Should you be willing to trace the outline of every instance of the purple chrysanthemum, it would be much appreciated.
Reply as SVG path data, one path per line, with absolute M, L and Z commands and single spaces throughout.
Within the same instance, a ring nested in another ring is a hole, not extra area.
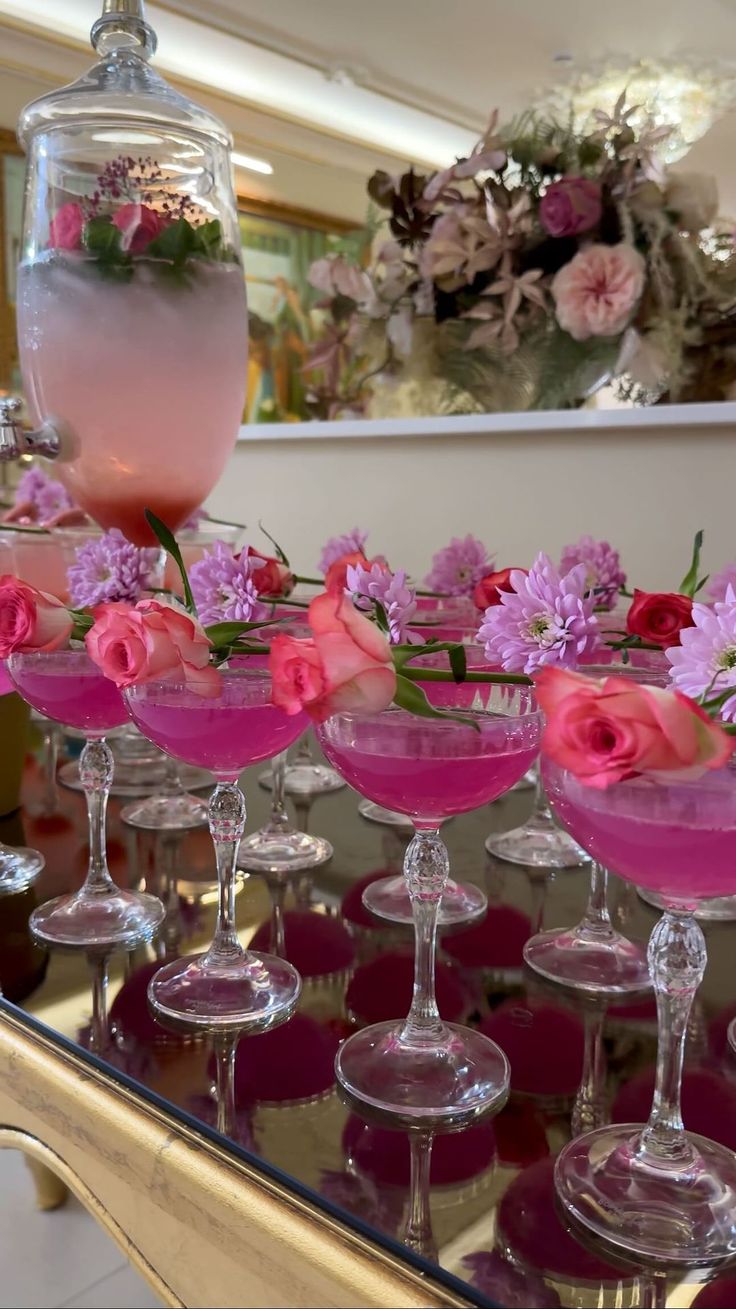
M 262 620 L 266 615 L 266 606 L 259 601 L 253 575 L 261 562 L 244 552 L 236 558 L 228 545 L 218 541 L 190 569 L 190 580 L 193 594 L 201 622 L 205 625 L 225 621 L 249 622 Z
M 736 562 L 729 563 L 719 572 L 711 576 L 707 588 L 707 594 L 710 602 L 725 601 L 729 586 L 736 592 Z
M 431 590 L 442 594 L 455 596 L 470 595 L 481 578 L 493 569 L 493 561 L 488 555 L 487 548 L 480 540 L 469 534 L 463 539 L 454 537 L 448 545 L 433 555 L 431 569 L 425 580 L 427 585 Z
M 368 538 L 368 532 L 356 527 L 351 532 L 328 539 L 322 550 L 319 561 L 319 570 L 324 576 L 334 562 L 342 559 L 345 555 L 363 551 Z
M 513 592 L 500 592 L 500 604 L 488 608 L 478 632 L 478 641 L 484 645 L 487 661 L 500 665 L 507 671 L 531 673 L 544 665 L 557 663 L 574 667 L 583 656 L 592 654 L 600 643 L 599 626 L 594 613 L 595 597 L 586 593 L 586 566 L 580 563 L 562 577 L 546 554 L 539 554 L 528 574 L 522 570 L 512 570 L 510 577 Z
M 150 583 L 151 576 L 157 565 L 159 554 L 158 547 L 139 548 L 127 540 L 119 529 L 114 528 L 98 537 L 94 537 L 75 549 L 75 563 L 68 568 L 68 579 L 71 602 L 76 607 L 93 606 L 104 603 L 123 601 L 135 603 Z
M 596 606 L 609 610 L 614 608 L 621 588 L 626 585 L 626 576 L 620 566 L 620 554 L 606 541 L 597 541 L 591 535 L 585 534 L 580 537 L 578 541 L 563 548 L 560 566 L 560 573 L 565 574 L 578 564 L 586 564 L 586 585 L 589 590 L 594 590 Z
M 37 520 L 41 523 L 48 522 L 62 512 L 75 508 L 74 501 L 64 486 L 58 481 L 47 474 L 40 467 L 34 466 L 21 476 L 15 492 L 15 501 L 16 505 L 30 502 L 33 506 Z
M 352 597 L 357 608 L 368 612 L 372 611 L 372 601 L 380 602 L 386 614 L 389 625 L 389 641 L 394 644 L 423 644 L 423 638 L 407 629 L 417 610 L 414 590 L 406 584 L 406 573 L 402 569 L 394 573 L 377 563 L 368 568 L 361 566 L 347 566 L 346 590 Z
M 209 513 L 201 506 L 193 510 L 182 525 L 180 530 L 194 532 L 198 531 L 203 521 L 209 520 Z
M 693 626 L 682 629 L 680 633 L 680 645 L 667 649 L 666 653 L 671 665 L 671 678 L 674 685 L 685 694 L 697 700 L 707 691 L 714 697 L 733 687 L 735 694 L 727 699 L 721 710 L 721 717 L 726 721 L 736 721 L 736 590 L 733 585 L 727 585 L 724 599 L 712 605 L 694 603 L 692 611 Z

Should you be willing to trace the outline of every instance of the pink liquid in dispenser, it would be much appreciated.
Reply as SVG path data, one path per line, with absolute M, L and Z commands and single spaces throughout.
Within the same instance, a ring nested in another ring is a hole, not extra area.
M 709 774 L 695 782 L 663 783 L 642 779 L 612 786 L 605 791 L 595 791 L 568 774 L 545 767 L 545 779 L 554 808 L 565 826 L 596 860 L 623 877 L 662 895 L 672 903 L 692 904 L 701 899 L 730 895 L 736 892 L 736 773 L 728 768 Z
M 59 651 L 45 654 L 12 656 L 8 666 L 11 676 L 22 697 L 34 708 L 52 720 L 92 735 L 100 735 L 128 721 L 128 714 L 120 692 L 114 683 L 105 678 L 83 651 Z

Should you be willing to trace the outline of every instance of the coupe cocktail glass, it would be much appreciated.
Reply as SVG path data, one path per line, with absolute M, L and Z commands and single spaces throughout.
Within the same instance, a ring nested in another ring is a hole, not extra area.
M 307 726 L 303 715 L 289 717 L 270 702 L 271 681 L 267 670 L 239 668 L 221 672 L 220 695 L 205 698 L 177 681 L 150 682 L 129 688 L 125 694 L 131 714 L 142 732 L 168 753 L 185 762 L 210 769 L 218 782 L 209 802 L 209 824 L 215 849 L 219 888 L 218 916 L 214 938 L 207 953 L 176 960 L 159 969 L 149 985 L 149 1000 L 161 1021 L 223 1033 L 263 1031 L 287 1019 L 297 1003 L 301 982 L 295 969 L 284 960 L 243 950 L 238 939 L 235 924 L 235 880 L 238 849 L 245 822 L 245 800 L 236 780 L 245 767 L 283 752 Z
M 113 772 L 113 758 L 104 734 L 127 719 L 126 709 L 117 687 L 102 674 L 83 649 L 12 655 L 8 662 L 9 674 L 23 698 L 45 716 L 84 733 L 86 741 L 80 760 L 80 774 L 88 808 L 90 856 L 87 876 L 83 887 L 76 893 L 59 897 L 40 906 L 31 914 L 30 927 L 35 937 L 51 946 L 83 947 L 98 949 L 129 948 L 153 936 L 165 914 L 157 897 L 117 888 L 107 869 L 105 832 L 107 803 Z
M 319 727 L 319 739 L 329 760 L 354 788 L 377 802 L 410 816 L 416 833 L 407 850 L 404 870 L 413 906 L 415 929 L 415 985 L 411 1009 L 405 1023 L 383 1022 L 353 1034 L 341 1047 L 336 1062 L 337 1076 L 348 1095 L 374 1109 L 389 1111 L 408 1127 L 460 1128 L 504 1101 L 508 1090 L 508 1061 L 495 1044 L 474 1030 L 441 1021 L 434 993 L 435 954 L 438 912 L 449 871 L 448 853 L 439 835 L 440 822 L 451 815 L 471 811 L 509 789 L 523 774 L 539 747 L 540 719 L 530 688 L 485 685 L 485 709 L 467 710 L 468 724 L 449 719 L 423 719 L 394 707 L 376 715 L 338 714 Z
M 658 1007 L 659 1045 L 653 1108 L 647 1125 L 619 1124 L 603 1127 L 575 1139 L 560 1154 L 556 1169 L 557 1191 L 572 1218 L 621 1251 L 679 1266 L 710 1266 L 736 1255 L 736 1155 L 720 1144 L 685 1132 L 681 1116 L 680 1093 L 685 1034 L 692 1003 L 706 966 L 705 940 L 693 913 L 700 899 L 733 893 L 736 883 L 736 771 L 731 767 L 708 773 L 696 780 L 660 782 L 642 777 L 617 783 L 604 790 L 587 787 L 571 774 L 550 763 L 545 768 L 545 782 L 557 815 L 594 858 L 626 879 L 662 894 L 666 907 L 650 938 L 648 958 Z
M 320 866 L 333 856 L 333 846 L 326 839 L 297 829 L 288 816 L 285 803 L 286 753 L 281 753 L 272 760 L 272 798 L 270 815 L 264 826 L 241 842 L 238 865 L 243 870 L 282 878 L 286 876 Z

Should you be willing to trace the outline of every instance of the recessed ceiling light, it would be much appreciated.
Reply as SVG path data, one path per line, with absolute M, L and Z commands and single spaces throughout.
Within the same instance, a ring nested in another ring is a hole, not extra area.
M 236 168 L 241 168 L 262 174 L 269 175 L 273 174 L 274 170 L 271 164 L 266 161 L 246 155 L 234 150 L 231 155 L 232 161 Z

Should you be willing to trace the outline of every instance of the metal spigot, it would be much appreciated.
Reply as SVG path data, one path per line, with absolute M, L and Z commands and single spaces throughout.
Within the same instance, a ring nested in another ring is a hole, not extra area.
M 145 58 L 150 58 L 156 51 L 157 39 L 154 31 L 146 21 L 143 0 L 104 0 L 102 16 L 94 23 L 89 37 L 93 48 L 104 56 L 116 49 L 127 48 L 137 48 L 137 53 Z
M 9 462 L 17 460 L 24 454 L 37 454 L 49 459 L 57 457 L 60 451 L 60 438 L 56 427 L 50 422 L 45 422 L 38 429 L 28 430 L 24 429 L 18 417 L 23 406 L 17 398 L 9 397 L 0 400 L 0 462 Z

